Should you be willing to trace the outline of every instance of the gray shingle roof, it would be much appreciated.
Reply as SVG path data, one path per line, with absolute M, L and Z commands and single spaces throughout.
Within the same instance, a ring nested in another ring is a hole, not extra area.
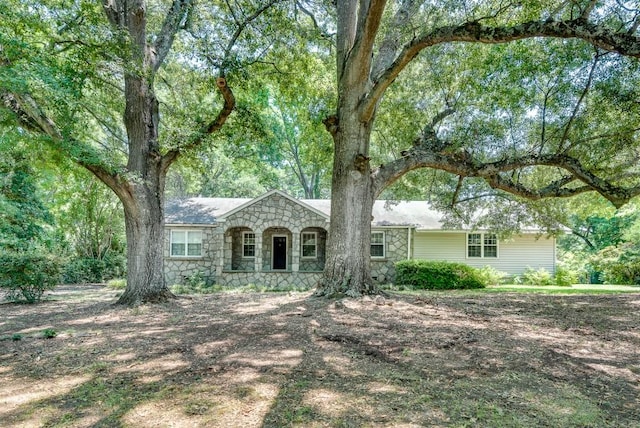
M 245 198 L 210 198 L 194 197 L 196 198 L 178 199 L 168 201 L 165 206 L 165 224 L 206 225 L 215 225 L 217 218 L 231 211 L 252 200 Z M 373 218 L 372 226 L 409 226 L 421 229 L 441 229 L 441 221 L 442 215 L 430 208 L 427 202 L 419 201 L 390 202 L 386 201 L 376 201 L 372 211 Z M 302 202 L 330 216 L 331 200 L 320 200 L 306 199 Z

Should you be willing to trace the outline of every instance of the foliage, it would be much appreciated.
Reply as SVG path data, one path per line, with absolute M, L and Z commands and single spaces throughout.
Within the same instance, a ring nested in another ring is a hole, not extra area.
M 500 271 L 495 268 L 488 265 L 478 269 L 478 273 L 484 283 L 488 285 L 495 285 L 503 283 L 508 276 L 507 272 Z
M 203 272 L 199 271 L 185 278 L 182 284 L 176 284 L 171 287 L 171 291 L 176 294 L 208 294 L 220 291 L 220 287 L 205 280 Z
M 617 246 L 610 246 L 603 249 L 593 256 L 590 261 L 596 270 L 602 273 L 604 281 L 611 284 L 640 284 L 640 246 L 636 243 L 627 243 Z
M 44 330 L 43 329 L 42 334 L 43 338 L 51 339 L 57 336 L 57 333 L 55 329 L 51 328 L 48 328 Z
M 521 276 L 519 276 L 513 281 L 518 284 L 533 285 L 539 285 L 543 286 L 548 285 L 554 285 L 553 275 L 547 270 L 543 268 L 537 270 L 530 267 L 527 267 Z
M 52 257 L 33 252 L 24 252 L 20 253 L 12 252 L 0 252 L 0 288 L 5 290 L 7 299 L 16 302 L 24 301 L 28 303 L 32 303 L 39 302 L 45 291 L 53 289 L 57 285 L 60 278 L 60 265 L 59 261 Z
M 89 283 L 101 283 L 114 278 L 121 278 L 125 273 L 126 258 L 121 254 L 110 254 L 102 258 L 84 257 L 78 257 L 72 258 L 64 265 L 62 275 L 64 283 L 68 284 Z
M 395 283 L 412 285 L 415 289 L 470 289 L 483 288 L 487 285 L 483 276 L 475 269 L 465 264 L 440 261 L 418 260 L 403 260 L 395 264 L 396 268 L 396 278 Z
M 45 236 L 44 226 L 52 223 L 53 219 L 49 211 L 43 203 L 36 186 L 37 176 L 32 166 L 33 161 L 29 157 L 26 150 L 18 146 L 14 146 L 10 138 L 0 133 L 0 150 L 3 154 L 0 158 L 0 248 L 16 251 L 29 249 L 42 242 Z
M 557 267 L 554 278 L 555 282 L 555 285 L 562 286 L 570 286 L 578 282 L 578 276 L 577 272 L 561 267 Z
M 114 279 L 112 279 L 108 281 L 107 282 L 107 287 L 113 289 L 118 290 L 125 289 L 126 287 L 126 279 L 118 278 Z

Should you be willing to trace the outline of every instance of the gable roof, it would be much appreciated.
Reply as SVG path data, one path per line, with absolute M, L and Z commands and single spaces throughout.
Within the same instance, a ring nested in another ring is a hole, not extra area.
M 252 205 L 272 195 L 276 194 L 302 206 L 329 220 L 331 209 L 331 201 L 326 199 L 296 199 L 283 192 L 277 190 L 273 190 L 253 199 L 245 198 L 210 198 L 198 197 L 169 200 L 165 205 L 165 224 L 170 225 L 214 225 L 228 216 Z M 375 201 L 372 213 L 373 218 L 372 227 L 415 227 L 421 229 L 429 229 L 438 230 L 442 228 L 441 220 L 443 215 L 429 207 L 428 203 L 423 201 L 407 201 L 401 202 Z
M 277 195 L 285 198 L 294 203 L 302 206 L 306 209 L 314 212 L 324 218 L 329 219 L 329 215 L 326 213 L 301 200 L 296 199 L 289 195 L 281 191 L 277 190 L 272 190 L 254 199 L 251 199 L 246 202 L 241 204 L 227 212 L 221 214 L 217 217 L 221 219 L 231 215 L 259 202 L 273 195 Z

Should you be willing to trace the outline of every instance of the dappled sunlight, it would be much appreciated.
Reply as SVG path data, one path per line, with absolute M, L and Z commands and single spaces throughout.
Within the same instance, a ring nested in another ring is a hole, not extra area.
M 298 349 L 285 349 L 283 350 L 271 350 L 260 354 L 250 353 L 235 353 L 225 357 L 222 361 L 229 363 L 239 363 L 244 365 L 256 367 L 275 366 L 283 366 L 294 367 L 302 362 L 303 351 Z
M 407 393 L 406 389 L 394 384 L 388 383 L 376 382 L 372 382 L 367 385 L 368 392 L 373 394 L 378 393 L 386 393 L 405 394 Z
M 187 367 L 188 367 L 189 363 L 183 359 L 181 355 L 177 354 L 167 354 L 159 358 L 155 358 L 144 361 L 136 361 L 126 366 L 120 366 L 113 369 L 113 373 L 139 372 L 153 376 L 158 375 L 166 376 L 167 374 L 174 373 Z
M 257 381 L 255 378 L 248 381 L 222 384 L 211 378 L 206 378 L 187 391 L 182 391 L 166 395 L 162 398 L 143 403 L 128 411 L 121 419 L 126 426 L 167 426 L 188 428 L 193 427 L 259 427 L 277 396 L 279 390 L 276 385 Z
M 232 347 L 235 342 L 229 339 L 225 340 L 212 341 L 198 344 L 193 346 L 193 350 L 196 355 L 203 357 L 208 356 L 214 353 L 225 352 Z
M 5 412 L 10 412 L 21 406 L 27 405 L 33 402 L 43 400 L 67 393 L 79 385 L 89 380 L 90 376 L 68 376 L 49 379 L 45 382 L 38 380 L 22 379 L 18 380 L 10 376 L 0 379 L 0 415 Z
M 323 388 L 309 389 L 304 396 L 302 401 L 304 405 L 312 406 L 316 412 L 335 418 L 339 417 L 347 412 L 351 411 L 353 404 L 356 399 L 354 395 Z M 359 404 L 358 409 L 359 412 L 366 413 L 371 410 L 366 406 L 361 408 Z
M 251 302 L 240 303 L 229 310 L 236 314 L 249 315 L 253 315 L 267 313 L 276 309 L 279 305 L 272 303 L 267 303 L 260 301 L 249 301 Z
M 120 353 L 109 356 L 103 357 L 102 360 L 107 362 L 122 363 L 129 361 L 133 361 L 137 358 L 137 354 L 130 352 L 128 353 Z
M 352 360 L 352 359 L 346 356 L 339 356 L 332 353 L 328 355 L 324 355 L 322 359 L 328 368 L 343 376 L 351 377 L 354 376 L 359 376 L 363 374 L 361 371 L 357 370 L 357 366 Z

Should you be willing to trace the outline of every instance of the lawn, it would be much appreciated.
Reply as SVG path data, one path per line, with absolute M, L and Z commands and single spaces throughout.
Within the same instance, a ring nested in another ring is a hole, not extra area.
M 554 288 L 544 287 L 544 293 L 498 288 L 471 292 L 402 293 L 385 297 L 332 301 L 312 298 L 309 293 L 221 293 L 180 298 L 167 304 L 130 309 L 114 306 L 115 291 L 100 286 L 58 287 L 49 300 L 36 306 L 0 304 L 0 426 L 26 427 L 468 427 L 640 427 L 640 294 L 634 289 L 608 290 L 617 294 L 597 294 L 578 288 L 563 288 L 580 294 L 549 294 Z

